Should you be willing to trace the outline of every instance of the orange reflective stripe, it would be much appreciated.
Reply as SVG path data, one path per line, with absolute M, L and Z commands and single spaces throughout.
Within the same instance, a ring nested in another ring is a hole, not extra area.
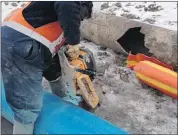
M 5 19 L 2 21 L 8 21 L 11 17 L 12 19 L 12 15 L 17 14 L 15 13 L 20 11 L 18 10 L 22 10 L 28 6 L 31 2 L 29 2 L 25 4 L 23 8 L 19 8 L 15 9 L 9 13 Z M 19 17 L 20 17 L 20 16 L 19 15 Z
M 20 9 L 18 8 L 14 10 L 9 13 L 6 17 L 7 18 L 4 18 L 3 22 L 6 21 L 8 21 L 12 16 L 13 15 Z
M 24 34 L 38 41 L 43 44 L 47 47 L 50 48 L 50 44 L 52 43 L 37 33 L 30 29 L 29 29 L 26 27 L 18 23 L 12 21 L 8 21 L 6 22 L 5 22 L 2 24 L 11 28 Z
M 15 30 L 20 32 L 36 40 L 37 41 L 38 41 L 47 47 L 52 52 L 50 53 L 54 53 L 55 51 L 55 46 L 60 44 L 62 42 L 63 36 L 63 32 L 55 41 L 51 42 L 43 36 L 42 36 L 38 33 L 30 29 L 29 29 L 26 27 L 22 25 L 12 21 L 6 21 L 8 22 L 4 22 L 3 25 L 10 27 Z
M 26 27 L 27 27 L 32 30 L 36 30 L 28 23 L 27 23 L 22 14 L 22 10 L 24 9 L 20 8 L 16 10 L 14 11 L 16 12 L 11 13 L 10 17 L 8 17 L 8 18 L 4 20 L 4 22 L 11 21 L 13 21 L 17 23 L 21 24 Z
M 58 22 L 54 22 L 46 25 L 42 25 L 44 26 L 35 29 L 35 31 L 41 35 L 42 35 L 48 39 L 48 40 L 52 42 L 58 38 L 63 32 Z
M 61 43 L 63 39 L 64 35 L 63 36 L 63 31 L 62 33 L 57 39 L 52 42 L 52 46 L 53 44 L 55 46 L 60 44 L 58 43 Z
M 61 28 L 59 23 L 57 22 L 53 22 L 42 26 L 37 28 L 33 28 L 24 18 L 22 12 L 25 7 L 24 8 L 20 8 L 15 10 L 9 14 L 9 16 L 4 19 L 3 25 L 5 25 L 22 33 L 38 41 L 48 47 L 52 53 L 53 53 L 55 46 L 60 44 L 62 42 L 63 36 L 63 32 Z M 30 3 L 30 2 L 26 4 L 27 7 Z

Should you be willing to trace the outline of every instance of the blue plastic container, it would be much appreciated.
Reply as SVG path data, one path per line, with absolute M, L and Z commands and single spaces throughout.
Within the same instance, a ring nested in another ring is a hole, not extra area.
M 112 124 L 80 108 L 79 107 L 72 104 L 64 101 L 60 98 L 48 92 L 44 91 L 44 95 L 43 106 L 41 113 L 35 125 L 35 134 L 128 134 L 127 132 L 120 128 L 119 128 Z M 12 123 L 13 123 L 13 113 L 6 101 L 5 96 L 4 87 L 2 81 L 1 82 L 1 106 L 2 104 L 1 112 L 2 116 Z

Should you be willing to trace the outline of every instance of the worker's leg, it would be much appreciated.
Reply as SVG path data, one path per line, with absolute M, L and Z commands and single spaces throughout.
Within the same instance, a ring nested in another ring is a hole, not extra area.
M 52 93 L 62 98 L 66 96 L 66 92 L 65 94 L 66 90 L 66 86 L 65 86 L 63 78 L 60 76 L 55 80 L 49 81 L 49 82 L 51 89 Z
M 44 69 L 43 75 L 49 82 L 51 89 L 52 93 L 61 97 L 65 97 L 66 96 L 65 93 L 66 90 L 64 82 L 62 79 L 61 74 L 61 69 L 58 55 L 57 54 L 52 58 L 50 59 L 52 59 L 45 70 Z
M 24 35 L 17 37 L 18 33 L 13 30 L 6 28 L 2 28 L 1 43 L 1 63 L 2 75 L 4 83 L 6 98 L 7 101 L 14 113 L 14 119 L 15 117 L 14 125 L 14 129 L 13 134 L 32 134 L 33 130 L 34 124 L 41 110 L 42 104 L 42 97 L 43 99 L 42 90 L 42 86 L 41 86 L 43 66 L 42 45 L 35 41 L 25 36 L 22 38 L 18 38 Z M 14 37 L 14 39 L 11 38 Z

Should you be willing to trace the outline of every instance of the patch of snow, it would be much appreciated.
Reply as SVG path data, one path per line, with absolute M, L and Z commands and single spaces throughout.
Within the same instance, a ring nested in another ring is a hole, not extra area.
M 134 18 L 132 19 L 139 21 L 166 28 L 173 30 L 177 30 L 177 2 L 93 2 L 93 13 L 95 14 L 101 11 L 102 12 L 104 12 L 108 14 L 113 14 L 118 16 L 131 17 L 130 19 Z M 22 4 L 27 2 L 21 2 L 17 3 L 16 1 L 17 6 L 13 6 L 13 4 L 11 4 L 16 2 L 2 2 L 2 20 L 13 10 L 18 7 L 21 7 Z M 157 11 L 151 12 L 153 11 L 145 11 L 145 8 L 149 8 L 148 7 L 153 4 L 155 4 L 155 6 L 160 6 L 160 9 Z M 109 7 L 105 9 L 101 10 L 101 6 L 105 3 L 108 3 Z M 121 7 L 119 6 L 117 5 L 121 5 Z
M 1 17 L 2 21 L 4 20 L 7 15 L 11 13 L 14 9 L 21 7 L 24 3 L 28 3 L 26 2 L 18 2 L 20 3 L 14 2 L 10 2 L 6 1 L 8 2 L 1 2 L 2 6 L 2 11 L 1 9 L 2 14 L 1 12 L 2 18 Z
M 133 17 L 131 18 L 129 18 L 131 15 L 134 16 L 134 20 L 143 22 L 158 26 L 173 30 L 177 30 L 177 2 L 119 2 L 121 5 L 121 7 L 116 6 L 118 2 L 109 2 L 109 8 L 107 8 L 100 11 L 108 14 L 112 14 L 114 15 L 128 17 L 129 19 L 133 19 Z M 99 2 L 94 2 L 97 6 L 101 6 L 99 7 L 96 8 L 99 9 L 104 2 L 103 3 Z M 152 6 L 156 8 L 151 8 L 150 7 Z M 158 9 L 156 9 L 157 6 Z M 149 8 L 150 8 L 150 10 L 148 10 Z M 150 20 L 152 21 L 149 21 Z
M 125 61 L 126 58 L 123 55 L 121 58 L 120 54 L 117 54 L 110 49 L 102 48 L 100 46 L 88 41 L 82 40 L 80 46 L 88 49 L 93 52 L 95 57 L 97 68 L 97 75 L 93 82 L 95 88 L 100 100 L 100 107 L 97 108 L 94 113 L 99 116 L 134 134 L 176 134 L 177 132 L 177 101 L 173 100 L 169 97 L 154 89 L 144 85 L 138 81 L 133 71 L 127 68 L 120 65 L 119 61 Z

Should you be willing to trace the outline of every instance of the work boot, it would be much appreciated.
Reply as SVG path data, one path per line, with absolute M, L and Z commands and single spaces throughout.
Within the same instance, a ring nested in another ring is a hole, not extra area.
M 65 91 L 66 93 L 66 87 L 64 83 L 63 79 L 60 75 L 60 77 L 53 81 L 49 81 L 49 82 L 51 89 L 52 93 L 62 98 L 66 96 Z
M 23 124 L 15 120 L 14 122 L 13 129 L 13 134 L 15 135 L 22 134 L 25 135 L 23 134 L 33 135 L 34 127 L 34 123 L 30 124 Z
M 60 76 L 59 78 L 53 81 L 49 81 L 49 85 L 50 83 L 52 93 L 60 97 L 65 101 L 72 103 L 76 105 L 79 105 L 79 101 L 80 101 L 82 100 L 80 96 L 70 95 L 70 94 L 65 91 L 67 91 L 67 87 L 64 82 L 63 78 Z

